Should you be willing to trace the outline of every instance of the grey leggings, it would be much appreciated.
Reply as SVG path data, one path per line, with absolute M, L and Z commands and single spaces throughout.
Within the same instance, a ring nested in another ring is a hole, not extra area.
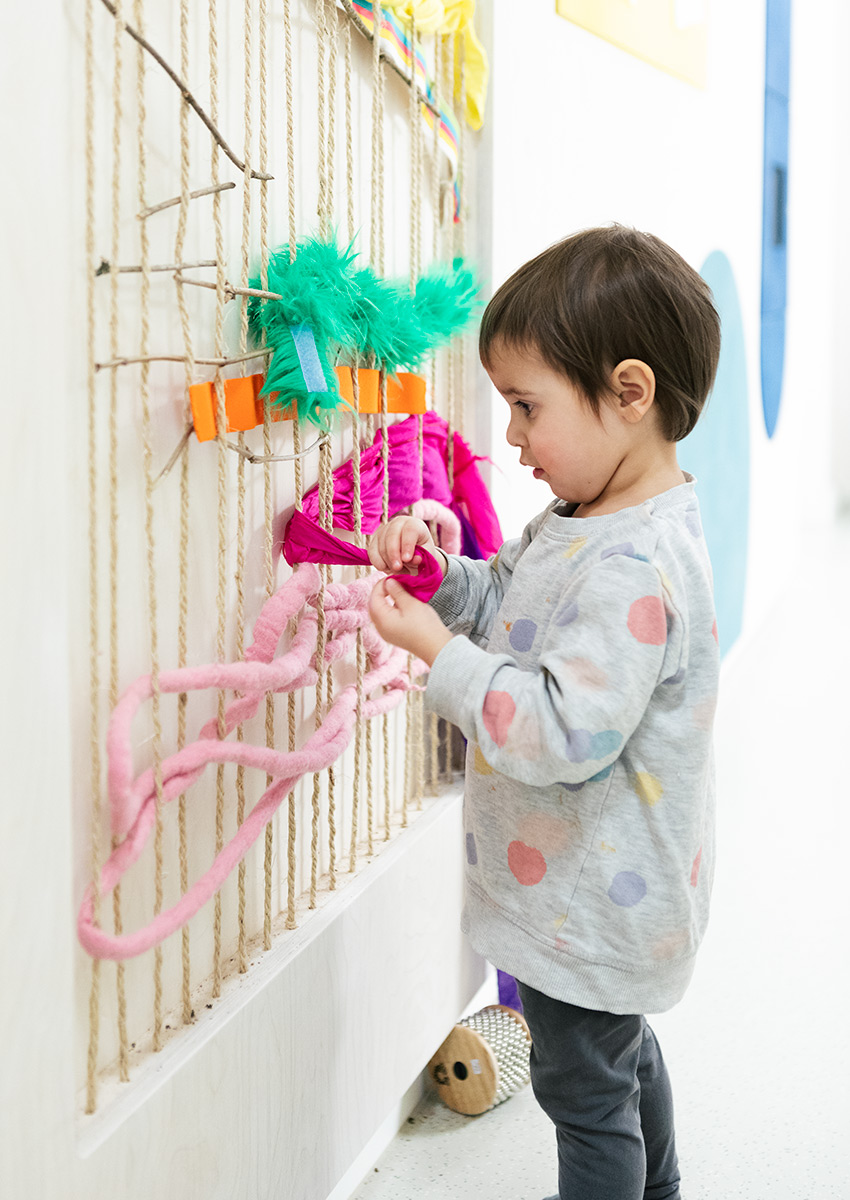
M 556 1126 L 559 1164 L 559 1200 L 680 1200 L 679 1177 L 674 1135 L 672 1098 L 668 1075 L 656 1037 L 642 1015 L 619 1015 L 583 1009 L 551 998 L 519 982 L 519 992 L 532 1037 L 531 1077 L 535 1098 Z

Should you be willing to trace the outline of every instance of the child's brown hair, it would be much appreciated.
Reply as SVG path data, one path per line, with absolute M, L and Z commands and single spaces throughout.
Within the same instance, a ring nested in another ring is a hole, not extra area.
M 597 415 L 603 395 L 610 391 L 609 374 L 618 363 L 631 357 L 645 362 L 656 375 L 656 404 L 662 433 L 667 441 L 679 441 L 693 429 L 713 385 L 720 349 L 720 321 L 707 283 L 678 253 L 655 236 L 618 225 L 588 229 L 561 240 L 521 267 L 496 292 L 483 314 L 479 340 L 480 359 L 487 366 L 494 342 L 536 350 L 551 368 L 564 375 L 581 390 Z

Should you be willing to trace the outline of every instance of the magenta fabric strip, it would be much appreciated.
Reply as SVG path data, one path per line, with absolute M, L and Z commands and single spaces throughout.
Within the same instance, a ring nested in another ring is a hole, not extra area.
M 293 567 L 302 562 L 370 566 L 370 560 L 367 551 L 329 533 L 301 511 L 296 510 L 286 527 L 283 550 L 284 559 Z M 442 569 L 433 555 L 422 547 L 417 547 L 414 558 L 419 564 L 418 574 L 403 573 L 391 576 L 416 598 L 426 602 L 435 594 L 443 579 Z
M 423 498 L 432 499 L 463 514 L 471 526 L 485 556 L 495 553 L 504 541 L 492 502 L 477 467 L 478 458 L 457 431 L 453 436 L 454 486 L 450 487 L 448 477 L 448 429 L 446 420 L 430 410 L 421 417 L 413 416 L 388 427 L 389 471 L 389 512 L 392 516 Z M 381 522 L 384 479 L 384 465 L 381 453 L 382 431 L 378 429 L 373 444 L 360 454 L 363 533 L 371 534 Z M 333 525 L 345 529 L 354 529 L 354 488 L 352 464 L 350 458 L 333 473 Z M 318 491 L 315 487 L 304 497 L 303 512 L 315 521 L 319 519 Z M 418 420 L 423 422 L 423 452 L 420 466 Z

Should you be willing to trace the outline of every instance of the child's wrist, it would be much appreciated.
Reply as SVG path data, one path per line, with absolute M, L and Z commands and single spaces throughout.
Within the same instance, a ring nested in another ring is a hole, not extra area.
M 454 636 L 451 631 L 444 627 L 429 637 L 427 645 L 422 647 L 419 656 L 429 667 L 432 667 L 435 660 L 442 649 L 452 640 Z

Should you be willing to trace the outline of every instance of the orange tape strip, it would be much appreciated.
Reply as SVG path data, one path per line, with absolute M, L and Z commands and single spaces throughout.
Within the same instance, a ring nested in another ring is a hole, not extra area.
M 227 432 L 240 432 L 250 430 L 263 423 L 264 415 L 264 398 L 259 395 L 264 377 L 260 374 L 224 380 L 225 409 L 227 420 Z M 215 385 L 211 381 L 190 386 L 190 402 L 196 436 L 200 442 L 214 439 L 216 435 L 216 406 Z M 275 422 L 292 418 L 292 406 L 282 410 L 276 406 L 271 408 L 271 419 Z M 269 399 L 274 400 L 278 393 L 273 393 Z
M 394 376 L 387 376 L 387 412 L 395 414 L 423 414 L 426 410 L 425 396 L 426 386 L 424 377 L 409 372 L 399 372 Z M 376 414 L 380 412 L 379 373 L 378 369 L 358 368 L 359 410 L 360 414 Z M 354 404 L 352 368 L 338 365 L 335 369 L 339 383 L 340 394 L 350 405 Z

